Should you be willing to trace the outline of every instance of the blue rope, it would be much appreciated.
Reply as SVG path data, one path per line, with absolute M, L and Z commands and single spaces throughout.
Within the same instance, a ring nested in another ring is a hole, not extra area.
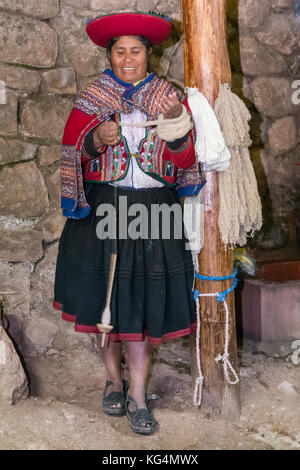
M 210 280 L 213 281 L 220 281 L 232 279 L 234 280 L 232 287 L 224 291 L 219 293 L 216 297 L 218 302 L 223 302 L 226 300 L 226 296 L 236 288 L 238 280 L 237 277 L 237 269 L 235 269 L 233 273 L 231 275 L 215 277 L 213 276 L 204 276 L 200 274 L 196 273 L 195 276 L 198 279 L 202 281 Z M 194 292 L 194 300 L 195 300 L 199 297 L 200 293 L 199 291 L 195 289 Z

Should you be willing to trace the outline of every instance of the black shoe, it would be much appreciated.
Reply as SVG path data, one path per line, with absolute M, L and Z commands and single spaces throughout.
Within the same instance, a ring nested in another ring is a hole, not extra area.
M 107 391 L 108 387 L 114 382 L 108 381 L 107 380 L 105 390 L 103 396 L 102 404 L 102 408 L 105 413 L 111 416 L 124 416 L 126 413 L 125 403 L 125 399 L 129 386 L 129 382 L 123 379 L 123 392 L 119 392 L 115 391 L 111 392 L 110 394 L 106 396 Z
M 126 414 L 132 429 L 135 433 L 146 435 L 150 435 L 154 433 L 158 428 L 159 424 L 154 418 L 153 414 L 146 408 L 139 408 L 134 398 L 127 394 L 126 399 Z M 132 411 L 129 410 L 129 405 L 133 405 L 135 409 Z

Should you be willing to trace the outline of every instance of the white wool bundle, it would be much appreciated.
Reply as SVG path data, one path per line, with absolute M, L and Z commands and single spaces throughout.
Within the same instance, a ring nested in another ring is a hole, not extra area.
M 192 113 L 196 131 L 196 136 L 195 149 L 198 162 L 201 162 L 204 172 L 212 171 L 225 172 L 229 169 L 231 156 L 230 152 L 226 145 L 224 138 L 214 111 L 205 96 L 199 92 L 197 88 L 186 88 L 185 91 L 188 96 L 188 103 Z M 189 246 L 193 256 L 194 265 L 196 270 L 198 269 L 198 255 L 203 245 L 204 239 L 204 207 L 202 201 L 202 191 L 196 196 L 190 196 L 185 198 L 184 205 L 184 220 L 185 228 L 189 241 Z
M 196 138 L 195 149 L 198 160 L 202 163 L 204 171 L 225 171 L 229 169 L 231 156 L 226 144 L 216 116 L 213 110 L 205 96 L 199 92 L 197 88 L 188 88 L 184 89 L 188 96 L 188 103 L 192 113 L 196 131 Z
M 185 198 L 184 207 L 184 220 L 185 234 L 188 240 L 188 245 L 187 249 L 191 251 L 193 257 L 194 265 L 197 266 L 197 257 L 203 245 L 204 239 L 204 226 L 203 222 L 204 216 L 204 206 L 202 200 L 202 191 L 198 191 L 200 192 L 195 196 Z
M 230 171 L 219 174 L 219 190 L 220 200 L 219 227 L 222 240 L 225 245 L 229 244 L 232 248 L 236 246 L 242 246 L 246 244 L 248 234 L 253 235 L 255 231 L 259 230 L 262 225 L 262 210 L 260 197 L 258 192 L 257 183 L 248 148 L 251 144 L 251 140 L 249 136 L 249 126 L 248 122 L 251 116 L 243 101 L 236 95 L 232 93 L 228 84 L 220 85 L 218 97 L 215 103 L 215 112 L 232 156 Z
M 182 111 L 181 115 L 177 118 L 168 119 L 164 119 L 163 114 L 159 114 L 157 122 L 157 132 L 160 138 L 168 142 L 172 142 L 176 140 L 185 136 L 192 129 L 193 125 L 190 114 L 188 112 L 185 106 L 182 105 Z

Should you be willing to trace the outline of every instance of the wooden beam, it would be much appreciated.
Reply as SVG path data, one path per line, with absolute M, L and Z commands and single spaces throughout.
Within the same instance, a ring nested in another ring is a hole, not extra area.
M 226 0 L 182 0 L 185 41 L 184 59 L 185 69 L 185 85 L 189 87 L 196 87 L 208 100 L 213 108 L 218 93 L 220 83 L 231 83 L 231 73 L 227 47 L 226 20 Z M 218 303 L 215 297 L 201 297 L 201 321 L 200 352 L 202 372 L 204 377 L 204 383 L 201 408 L 206 411 L 226 417 L 238 416 L 240 412 L 240 395 L 239 384 L 235 385 L 228 384 L 224 375 L 222 362 L 217 364 L 215 358 L 224 352 L 225 328 L 225 313 L 223 303 Z M 206 176 L 207 182 L 203 190 L 204 208 L 204 243 L 199 258 L 199 267 L 201 275 L 221 276 L 233 273 L 233 258 L 232 251 L 224 246 L 221 240 L 218 225 L 219 204 L 218 177 L 217 172 L 207 172 Z M 234 304 L 234 293 L 226 296 L 230 314 L 230 336 L 229 347 L 230 361 L 237 372 L 237 365 L 236 326 Z M 232 286 L 232 281 L 197 281 L 195 287 L 202 293 L 222 292 Z M 196 364 L 197 359 L 195 345 L 195 334 L 191 346 L 192 369 L 193 379 L 198 376 Z

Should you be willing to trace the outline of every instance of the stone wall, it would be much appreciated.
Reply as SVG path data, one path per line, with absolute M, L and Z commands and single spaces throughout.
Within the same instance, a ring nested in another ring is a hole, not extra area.
M 300 160 L 300 80 L 300 40 L 300 17 L 296 14 L 300 4 L 299 0 L 228 0 L 228 25 L 229 47 L 233 78 L 232 88 L 246 103 L 252 115 L 251 128 L 251 136 L 253 143 L 251 151 L 263 204 L 264 225 L 261 232 L 256 238 L 256 246 L 263 248 L 271 248 L 290 243 L 295 236 L 295 225 L 300 223 L 300 214 L 297 208 L 300 202 L 300 167 L 295 166 L 295 162 Z
M 77 93 L 88 83 L 95 79 L 107 65 L 105 53 L 94 45 L 85 34 L 85 23 L 87 18 L 114 11 L 135 10 L 156 10 L 171 16 L 178 24 L 181 18 L 181 0 L 35 0 L 0 0 L 0 291 L 5 293 L 5 311 L 9 333 L 18 345 L 24 357 L 31 355 L 58 355 L 66 349 L 71 350 L 82 344 L 94 347 L 94 336 L 73 333 L 72 326 L 62 321 L 58 312 L 52 308 L 54 273 L 59 238 L 64 222 L 60 208 L 59 166 L 61 138 L 65 123 Z M 252 114 L 253 157 L 267 215 L 283 216 L 293 209 L 291 194 L 284 187 L 294 188 L 298 177 L 293 165 L 299 149 L 299 107 L 291 103 L 292 84 L 299 74 L 299 24 L 296 19 L 295 2 L 286 0 L 240 0 L 233 0 L 228 2 L 228 18 L 229 48 L 233 74 L 233 90 L 245 99 Z M 183 42 L 177 27 L 165 50 L 156 49 L 152 64 L 156 71 L 182 86 L 184 81 L 183 58 Z
M 59 354 L 66 349 L 70 350 L 81 344 L 94 346 L 93 335 L 73 333 L 73 326 L 61 320 L 59 312 L 52 308 L 53 285 L 58 242 L 65 220 L 61 213 L 60 202 L 59 164 L 61 139 L 65 123 L 77 93 L 87 84 L 94 80 L 108 64 L 104 52 L 90 41 L 85 32 L 86 19 L 115 10 L 150 10 L 156 8 L 159 12 L 170 14 L 176 21 L 181 19 L 180 0 L 160 1 L 152 0 L 50 0 L 0 0 L 0 292 L 5 292 L 5 315 L 8 322 L 7 328 L 23 356 L 50 354 Z M 176 32 L 163 57 L 158 47 L 153 61 L 158 72 L 166 75 L 170 69 L 170 76 L 183 85 L 182 48 Z

